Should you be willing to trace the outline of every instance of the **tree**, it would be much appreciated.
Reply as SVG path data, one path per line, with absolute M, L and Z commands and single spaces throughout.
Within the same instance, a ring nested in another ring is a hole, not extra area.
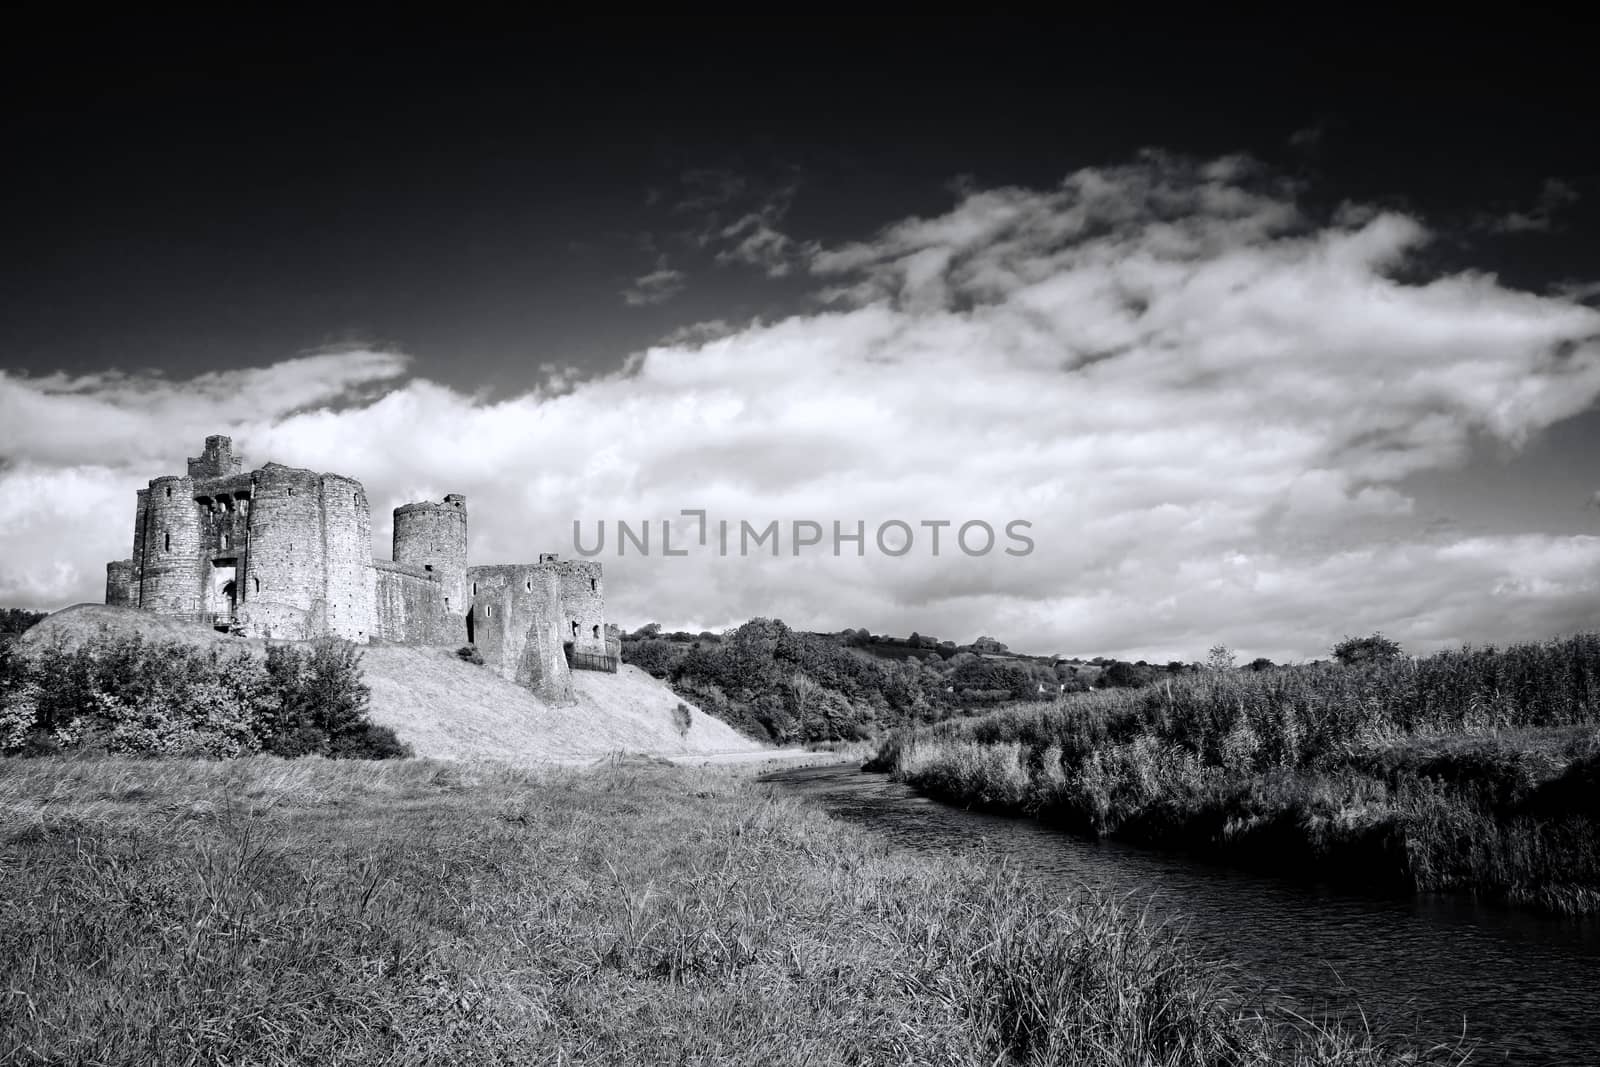
M 1118 660 L 1111 663 L 1105 670 L 1101 677 L 1101 685 L 1117 688 L 1138 688 L 1148 684 L 1154 680 L 1156 672 L 1147 665 L 1142 667 L 1136 664 Z
M 796 670 L 788 679 L 787 684 L 794 719 L 798 730 L 804 735 L 808 715 L 822 687 L 807 675 Z
M 1276 665 L 1269 658 L 1263 657 L 1258 657 L 1248 664 L 1249 670 L 1257 672 L 1267 670 L 1274 669 Z
M 1237 664 L 1234 653 L 1224 645 L 1219 644 L 1214 646 L 1209 650 L 1206 665 L 1209 670 L 1216 671 L 1224 671 L 1233 670 Z
M 1332 654 L 1336 660 L 1347 666 L 1372 662 L 1381 662 L 1397 658 L 1404 654 L 1399 643 L 1375 631 L 1373 634 L 1359 638 L 1347 636 L 1332 649 Z

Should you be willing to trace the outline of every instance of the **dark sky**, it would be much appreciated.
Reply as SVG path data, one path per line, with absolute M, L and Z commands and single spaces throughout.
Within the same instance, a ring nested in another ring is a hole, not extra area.
M 1550 15 L 1525 28 L 1456 19 L 1214 22 L 867 19 L 822 15 L 732 26 L 723 20 L 601 20 L 515 28 L 484 22 L 466 31 L 398 22 L 127 20 L 13 34 L 6 50 L 3 314 L 0 366 L 34 372 L 159 367 L 178 377 L 210 367 L 261 364 L 334 342 L 394 345 L 418 357 L 418 371 L 459 387 L 519 390 L 545 361 L 604 369 L 683 322 L 790 311 L 800 290 L 717 266 L 689 240 L 683 172 L 719 169 L 745 177 L 751 199 L 792 184 L 786 232 L 827 243 L 864 235 L 887 220 L 946 209 L 953 179 L 1046 186 L 1077 167 L 1124 162 L 1145 145 L 1205 157 L 1243 150 L 1308 181 L 1310 203 L 1351 199 L 1402 204 L 1432 221 L 1459 225 L 1481 211 L 1531 209 L 1546 179 L 1558 178 L 1579 194 L 1553 235 L 1476 235 L 1471 261 L 1491 260 L 1505 281 L 1537 288 L 1593 266 L 1597 151 L 1590 34 Z M 617 294 L 665 256 L 691 283 L 669 304 L 625 308 Z

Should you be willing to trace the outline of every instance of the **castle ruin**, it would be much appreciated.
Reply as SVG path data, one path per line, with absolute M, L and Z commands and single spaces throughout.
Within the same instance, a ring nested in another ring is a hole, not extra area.
M 355 478 L 270 464 L 245 472 L 228 436 L 207 436 L 202 456 L 187 460 L 187 474 L 158 476 L 138 491 L 131 558 L 107 563 L 106 603 L 204 622 L 246 636 L 295 640 L 332 636 L 364 644 L 373 640 L 422 645 L 474 645 L 491 668 L 550 699 L 571 699 L 570 666 L 615 669 L 618 649 L 605 624 L 601 564 L 542 553 L 536 563 L 469 566 L 466 500 L 459 495 L 394 508 L 392 561 L 372 557 L 370 510 L 364 487 Z

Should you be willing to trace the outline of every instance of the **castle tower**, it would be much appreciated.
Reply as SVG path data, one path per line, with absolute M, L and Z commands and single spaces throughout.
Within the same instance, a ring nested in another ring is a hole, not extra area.
M 112 606 L 126 607 L 135 606 L 132 581 L 134 572 L 134 563 L 132 559 L 111 562 L 106 563 L 106 579 L 105 604 Z
M 139 607 L 169 615 L 195 614 L 203 611 L 203 578 L 200 509 L 195 500 L 193 479 L 185 476 L 166 476 L 151 480 L 146 494 L 141 551 Z
M 573 701 L 570 667 L 562 650 L 563 614 L 560 601 L 560 582 L 555 572 L 540 564 L 473 566 L 469 575 L 471 599 L 467 621 L 467 634 L 489 667 L 508 680 L 533 690 L 546 700 L 562 705 Z
M 560 640 L 577 652 L 592 655 L 607 655 L 608 651 L 605 637 L 604 600 L 602 565 L 595 560 L 563 560 L 555 553 L 540 553 L 538 567 L 556 577 L 562 616 Z
M 136 491 L 136 508 L 132 554 L 132 570 L 129 578 L 128 607 L 141 607 L 141 593 L 144 562 L 144 539 L 150 490 L 145 488 Z
M 190 479 L 205 480 L 241 474 L 242 458 L 233 454 L 231 437 L 223 435 L 210 435 L 205 440 L 204 449 L 200 457 L 187 459 L 187 472 Z
M 314 472 L 270 463 L 251 475 L 248 521 L 248 549 L 239 600 L 250 607 L 254 617 L 273 620 L 273 630 L 281 636 L 302 636 L 295 627 L 305 628 L 307 616 L 316 608 L 325 606 L 326 570 L 320 476 Z M 266 614 L 268 604 L 293 613 L 281 616 Z M 325 620 L 314 620 L 319 630 Z
M 425 567 L 436 575 L 442 587 L 447 611 L 463 615 L 467 609 L 467 515 L 464 496 L 450 493 L 442 502 L 414 502 L 397 507 L 393 514 L 393 558 L 396 563 Z
M 323 474 L 320 489 L 323 527 L 321 549 L 325 557 L 325 579 L 326 625 L 328 633 L 351 640 L 366 641 L 374 629 L 374 584 L 371 570 L 372 550 L 369 506 L 363 486 L 355 479 L 333 474 Z

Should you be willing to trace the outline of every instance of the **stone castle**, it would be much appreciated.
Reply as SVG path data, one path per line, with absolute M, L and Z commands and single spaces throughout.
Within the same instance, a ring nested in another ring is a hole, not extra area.
M 246 472 L 228 436 L 207 436 L 202 456 L 187 460 L 187 474 L 159 476 L 138 492 L 131 559 L 107 563 L 106 603 L 201 621 L 247 636 L 296 640 L 326 636 L 422 645 L 475 645 L 486 663 L 504 676 L 555 700 L 571 698 L 571 665 L 616 669 L 616 637 L 608 637 L 600 563 L 542 554 L 533 563 L 469 566 L 466 499 L 452 493 L 439 502 L 411 502 L 393 510 L 393 560 L 372 558 L 370 511 L 364 487 L 353 478 L 271 464 Z

